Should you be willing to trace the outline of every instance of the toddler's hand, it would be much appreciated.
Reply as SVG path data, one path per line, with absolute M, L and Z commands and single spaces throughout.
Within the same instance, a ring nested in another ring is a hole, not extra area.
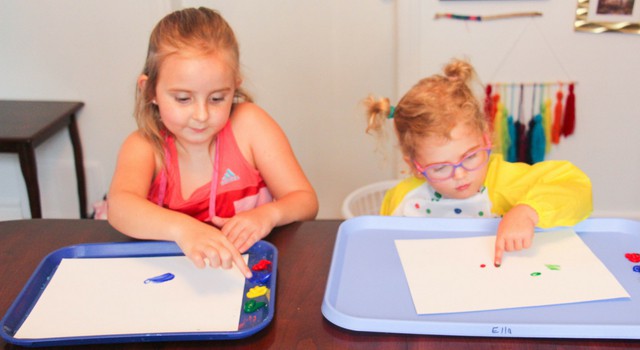
M 504 215 L 502 220 L 499 225 L 495 243 L 495 255 L 494 262 L 495 266 L 500 266 L 502 262 L 503 251 L 516 251 L 530 248 L 534 235 L 534 230 L 538 220 L 538 216 L 534 209 L 527 205 L 517 205 Z
M 271 222 L 270 218 L 266 213 L 259 210 L 259 208 L 249 211 L 240 213 L 231 218 L 223 218 L 215 216 L 212 218 L 212 222 L 215 226 L 220 227 L 222 232 L 233 245 L 237 249 L 242 253 L 246 252 L 254 244 L 269 234 L 274 226 Z
M 207 266 L 206 261 L 208 260 L 209 265 L 214 268 L 231 269 L 234 263 L 246 278 L 251 278 L 252 274 L 240 253 L 220 231 L 207 225 L 208 230 L 204 231 L 191 231 L 182 233 L 176 242 L 183 252 L 198 268 L 203 268 Z

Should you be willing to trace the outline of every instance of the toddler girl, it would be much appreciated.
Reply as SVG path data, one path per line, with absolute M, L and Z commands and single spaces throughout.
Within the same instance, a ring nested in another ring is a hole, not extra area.
M 500 154 L 492 154 L 490 131 L 479 99 L 475 96 L 471 85 L 475 80 L 475 71 L 469 63 L 454 59 L 444 69 L 444 75 L 435 75 L 419 81 L 400 101 L 394 109 L 386 98 L 378 100 L 370 97 L 366 100 L 368 123 L 367 131 L 381 132 L 384 120 L 392 117 L 404 160 L 412 170 L 412 175 L 387 192 L 381 208 L 381 215 L 436 217 L 502 217 L 497 233 L 495 247 L 495 266 L 501 265 L 503 252 L 529 248 L 532 243 L 535 227 L 571 226 L 588 217 L 592 210 L 591 182 L 583 172 L 567 161 L 544 161 L 533 165 L 506 162 Z

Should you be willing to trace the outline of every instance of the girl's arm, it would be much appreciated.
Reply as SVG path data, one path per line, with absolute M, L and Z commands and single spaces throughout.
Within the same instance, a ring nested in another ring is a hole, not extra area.
M 558 226 L 572 226 L 588 217 L 592 210 L 592 191 L 590 179 L 579 169 L 568 161 L 546 161 L 530 165 L 522 163 L 510 163 L 500 160 L 488 171 L 486 184 L 489 189 L 494 211 L 499 214 L 503 214 L 503 218 L 499 225 L 496 240 L 495 264 L 500 266 L 503 251 L 526 249 L 531 245 L 534 235 L 534 227 L 548 228 Z
M 255 166 L 259 171 L 275 200 L 249 211 L 240 213 L 229 219 L 214 218 L 214 222 L 242 253 L 268 234 L 275 227 L 297 221 L 314 219 L 318 210 L 318 200 L 315 192 L 302 170 L 283 131 L 269 115 L 256 105 L 249 103 L 243 103 L 236 106 L 232 118 L 232 127 L 241 151 L 247 160 Z
M 215 228 L 187 215 L 161 207 L 147 200 L 147 196 L 156 168 L 156 161 L 152 145 L 139 132 L 134 132 L 125 141 L 120 151 L 108 198 L 108 219 L 111 225 L 121 232 L 134 238 L 160 240 L 175 241 L 190 260 L 197 266 L 201 268 L 206 265 L 205 258 L 213 268 L 222 267 L 228 270 L 234 262 L 245 276 L 251 277 L 250 271 L 237 249 Z

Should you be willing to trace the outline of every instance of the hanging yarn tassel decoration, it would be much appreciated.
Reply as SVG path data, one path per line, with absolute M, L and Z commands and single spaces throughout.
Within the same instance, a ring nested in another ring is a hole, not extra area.
M 485 94 L 484 106 L 484 110 L 486 119 L 490 126 L 491 128 L 493 125 L 493 121 L 492 123 L 493 115 L 493 107 L 492 90 L 492 86 L 489 84 L 487 84 L 485 90 L 486 96 Z
M 530 123 L 529 144 L 530 144 L 529 153 L 531 157 L 531 164 L 535 164 L 544 160 L 544 156 L 547 152 L 547 141 L 545 135 L 544 121 L 542 116 L 546 108 L 542 94 L 542 90 L 540 90 L 540 112 L 534 116 Z
M 510 140 L 506 159 L 510 162 L 517 162 L 517 147 L 518 143 L 516 127 L 514 120 L 513 115 L 509 115 L 507 119 L 507 133 Z
M 520 85 L 520 94 L 519 109 L 518 118 L 515 123 L 517 138 L 517 162 L 523 162 L 528 163 L 528 150 L 527 133 L 527 129 L 526 124 L 522 121 L 523 111 L 524 85 Z
M 518 150 L 517 161 L 519 162 L 530 163 L 528 145 L 529 147 L 527 128 L 526 124 L 518 120 L 515 122 L 518 141 Z
M 532 117 L 530 122 L 528 135 L 529 139 L 529 156 L 530 164 L 534 164 L 543 160 L 545 155 L 546 143 L 544 137 L 544 131 L 542 123 L 543 123 L 541 114 L 542 110 L 537 114 L 535 114 L 536 98 L 536 85 L 534 85 L 532 99 Z M 541 109 L 544 107 L 542 95 L 542 89 L 540 92 L 540 102 L 539 106 Z
M 493 151 L 497 153 L 503 154 L 504 151 L 503 138 L 502 136 L 504 132 L 504 117 L 502 111 L 504 108 L 503 102 L 499 101 L 498 103 L 496 117 L 495 117 L 492 129 L 493 129 Z
M 575 127 L 575 104 L 574 83 L 571 83 L 568 88 L 569 92 L 566 101 L 563 124 L 562 127 L 562 134 L 565 138 L 573 134 Z
M 547 97 L 544 103 L 545 106 L 543 116 L 543 124 L 545 139 L 545 145 L 546 143 L 545 152 L 547 154 L 551 151 L 551 139 L 552 117 L 552 110 L 551 106 L 552 102 L 551 98 Z
M 507 118 L 506 125 L 506 135 L 509 139 L 509 141 L 503 141 L 505 145 L 508 144 L 507 151 L 505 151 L 505 159 L 510 162 L 517 162 L 517 134 L 513 115 L 514 107 L 514 99 L 515 95 L 514 90 L 515 86 L 511 86 L 510 110 Z
M 562 131 L 562 122 L 563 106 L 562 101 L 563 95 L 562 90 L 562 84 L 556 95 L 557 99 L 555 107 L 554 115 L 554 119 L 552 127 L 552 141 L 554 144 L 558 144 L 560 140 L 560 136 Z
M 545 138 L 542 118 L 542 114 L 538 114 L 530 121 L 530 156 L 531 164 L 534 164 L 538 162 L 543 161 L 545 156 L 546 142 Z
M 509 112 L 506 106 L 503 105 L 501 116 L 501 132 L 500 136 L 502 145 L 502 155 L 506 160 L 508 151 L 511 146 L 511 140 L 509 132 L 508 121 Z

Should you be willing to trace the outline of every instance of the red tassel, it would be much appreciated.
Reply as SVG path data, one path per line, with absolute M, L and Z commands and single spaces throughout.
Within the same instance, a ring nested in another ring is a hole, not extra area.
M 492 95 L 491 97 L 492 91 L 492 86 L 489 84 L 487 84 L 485 92 L 486 92 L 485 102 L 484 107 L 485 117 L 491 129 L 493 125 L 494 112 L 493 111 L 494 109 Z
M 562 135 L 565 137 L 572 135 L 574 133 L 575 125 L 575 104 L 574 85 L 572 82 L 569 86 L 569 93 L 567 97 L 564 116 L 562 128 Z
M 554 117 L 554 121 L 552 127 L 551 140 L 554 144 L 558 144 L 559 142 L 562 131 L 562 117 L 563 107 L 562 102 L 563 94 L 561 88 L 557 93 L 557 101 L 555 106 Z

